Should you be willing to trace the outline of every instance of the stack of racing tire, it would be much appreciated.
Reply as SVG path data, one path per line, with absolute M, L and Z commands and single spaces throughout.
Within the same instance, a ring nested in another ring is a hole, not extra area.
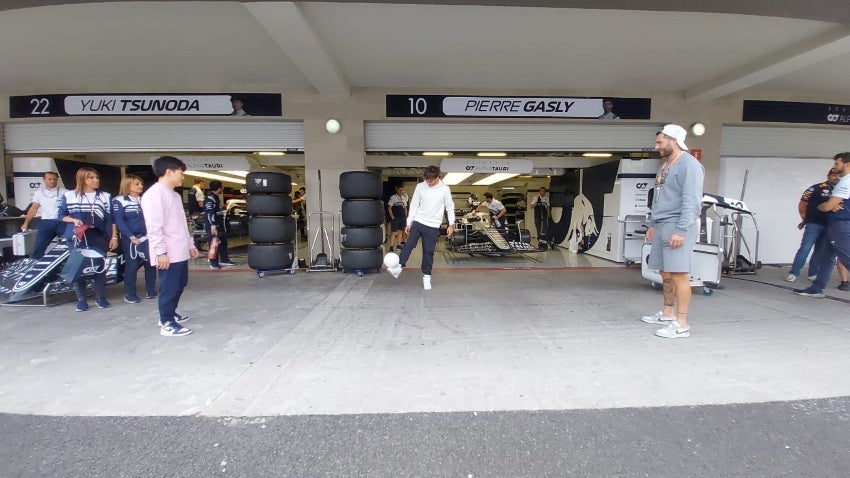
M 289 270 L 294 273 L 296 221 L 292 216 L 292 203 L 290 195 L 292 187 L 291 178 L 288 174 L 273 172 L 250 172 L 246 178 L 248 229 L 251 243 L 248 247 L 248 266 L 258 271 L 272 271 Z
M 341 250 L 341 259 L 343 272 L 355 272 L 359 275 L 371 269 L 379 272 L 383 261 L 383 251 L 382 246 L 385 236 L 382 227 L 385 216 L 384 205 L 382 199 L 383 189 L 380 174 L 369 171 L 349 171 L 341 174 L 339 181 L 340 194 L 343 199 L 341 218 L 343 225 L 340 238 Z

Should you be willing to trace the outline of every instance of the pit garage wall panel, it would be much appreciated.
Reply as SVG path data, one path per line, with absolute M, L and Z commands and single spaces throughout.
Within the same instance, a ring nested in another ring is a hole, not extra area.
M 304 150 L 303 122 L 291 121 L 242 121 L 188 122 L 68 122 L 8 124 L 4 125 L 6 154 L 65 152 L 95 152 L 222 151 Z
M 724 126 L 722 130 L 720 178 L 718 182 L 721 195 L 740 199 L 746 175 L 746 186 L 743 199 L 749 208 L 755 212 L 760 231 L 759 258 L 765 264 L 791 264 L 803 234 L 796 226 L 799 221 L 797 206 L 804 190 L 810 186 L 825 180 L 827 172 L 832 167 L 832 157 L 839 152 L 850 150 L 850 131 L 843 129 L 829 129 L 786 127 Z M 745 237 L 754 238 L 753 229 L 745 226 Z
M 656 132 L 660 129 L 660 125 L 612 124 L 608 122 L 600 124 L 492 123 L 469 123 L 367 122 L 365 130 L 367 151 L 408 151 L 441 150 L 469 151 L 482 150 L 517 151 L 634 151 L 653 147 Z
M 814 184 L 826 180 L 826 175 L 832 164 L 832 158 L 746 157 L 722 157 L 719 182 L 721 195 L 733 198 L 740 198 L 746 175 L 746 187 L 743 199 L 750 210 L 754 211 L 760 232 L 759 251 L 759 260 L 766 264 L 790 264 L 800 244 L 803 232 L 796 228 L 799 221 L 797 206 L 804 190 Z M 753 246 L 754 230 L 749 225 L 749 221 L 745 221 L 744 234 Z
M 850 150 L 850 129 L 820 129 L 814 128 L 731 126 L 724 126 L 722 130 L 721 145 L 721 156 L 789 158 L 811 158 L 822 157 L 831 159 L 835 153 Z

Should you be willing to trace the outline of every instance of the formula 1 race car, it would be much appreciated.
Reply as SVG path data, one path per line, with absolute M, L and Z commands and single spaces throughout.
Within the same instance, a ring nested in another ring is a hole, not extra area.
M 486 256 L 498 256 L 534 252 L 539 252 L 539 249 L 531 245 L 531 232 L 518 226 L 509 226 L 501 230 L 495 226 L 486 212 L 471 212 L 464 215 L 456 222 L 452 236 L 448 237 L 449 246 L 452 251 L 472 255 L 478 254 Z
M 74 291 L 73 284 L 65 281 L 60 277 L 60 273 L 70 253 L 68 246 L 65 242 L 59 242 L 40 259 L 36 260 L 28 258 L 19 259 L 0 271 L 0 304 L 10 304 L 25 303 L 29 305 L 49 305 L 50 296 Z M 107 268 L 106 285 L 123 282 L 124 264 L 123 254 L 106 256 L 104 264 Z M 82 271 L 81 277 L 85 278 L 99 272 L 91 266 L 85 266 Z M 40 303 L 32 304 L 31 299 L 41 298 Z M 87 281 L 87 285 L 91 287 L 91 281 Z

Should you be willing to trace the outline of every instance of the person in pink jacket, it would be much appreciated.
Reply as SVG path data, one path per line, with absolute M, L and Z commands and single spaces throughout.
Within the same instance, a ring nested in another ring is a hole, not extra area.
M 153 161 L 153 169 L 158 181 L 142 197 L 141 202 L 149 243 L 150 261 L 158 270 L 160 288 L 158 301 L 160 332 L 162 336 L 182 336 L 190 334 L 191 330 L 179 324 L 189 319 L 176 313 L 180 298 L 188 282 L 188 259 L 198 257 L 198 251 L 190 235 L 181 197 L 174 189 L 182 184 L 186 167 L 185 163 L 176 157 L 162 156 Z

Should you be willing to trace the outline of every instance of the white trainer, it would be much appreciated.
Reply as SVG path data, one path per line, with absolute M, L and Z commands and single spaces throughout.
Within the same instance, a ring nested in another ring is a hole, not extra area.
M 662 311 L 659 311 L 654 314 L 650 316 L 645 316 L 641 317 L 641 320 L 646 323 L 658 325 L 666 325 L 674 321 L 674 318 L 670 317 L 664 317 Z
M 809 275 L 807 276 L 808 280 L 812 281 L 816 280 L 818 276 L 816 275 Z
M 390 272 L 394 278 L 398 278 L 399 277 L 401 273 L 403 268 L 399 263 L 398 265 L 391 267 L 387 268 L 388 272 Z
M 685 338 L 690 336 L 689 328 L 684 328 L 680 326 L 678 322 L 674 320 L 665 327 L 657 330 L 655 333 L 656 336 L 664 338 Z
M 793 274 L 788 274 L 785 279 L 785 281 L 789 282 L 793 282 L 796 280 L 797 276 Z
M 430 290 L 432 289 L 431 282 L 431 276 L 429 275 L 423 275 L 423 286 L 424 290 Z

